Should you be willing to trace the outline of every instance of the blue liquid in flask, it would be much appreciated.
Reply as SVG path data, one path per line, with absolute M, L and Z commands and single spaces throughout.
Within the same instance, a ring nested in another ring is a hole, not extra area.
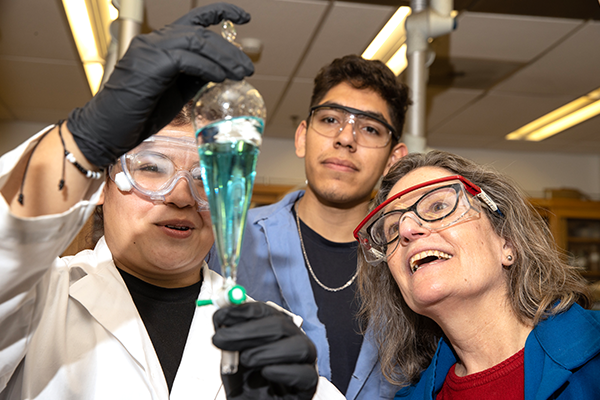
M 221 263 L 223 276 L 230 282 L 235 282 L 237 265 L 239 261 L 242 240 L 255 177 L 255 169 L 259 151 L 260 136 L 263 130 L 264 123 L 260 118 L 250 117 L 239 117 L 215 122 L 204 127 L 197 132 L 200 144 L 198 148 L 203 181 L 209 202 L 215 240 Z M 258 143 L 252 139 L 259 138 Z

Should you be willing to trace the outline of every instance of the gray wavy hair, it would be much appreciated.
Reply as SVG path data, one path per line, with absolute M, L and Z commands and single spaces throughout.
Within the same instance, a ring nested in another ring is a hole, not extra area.
M 500 217 L 485 206 L 481 207 L 496 233 L 512 246 L 515 261 L 511 267 L 505 270 L 510 304 L 515 314 L 520 320 L 534 325 L 547 316 L 565 311 L 576 302 L 587 308 L 592 304 L 586 282 L 581 276 L 578 269 L 566 263 L 564 255 L 558 251 L 547 225 L 510 178 L 490 168 L 475 163 L 457 155 L 440 151 L 433 151 L 425 154 L 409 154 L 396 163 L 383 179 L 380 189 L 372 204 L 373 208 L 385 201 L 396 182 L 411 171 L 427 166 L 444 168 L 454 174 L 460 175 L 482 188 L 497 204 L 504 217 Z M 362 302 L 359 314 L 365 327 L 368 323 L 373 330 L 378 345 L 382 371 L 387 379 L 394 384 L 405 386 L 417 381 L 421 372 L 428 367 L 443 331 L 433 320 L 413 312 L 405 302 L 387 264 L 383 263 L 376 267 L 369 265 L 360 252 L 358 259 L 359 266 L 358 287 Z

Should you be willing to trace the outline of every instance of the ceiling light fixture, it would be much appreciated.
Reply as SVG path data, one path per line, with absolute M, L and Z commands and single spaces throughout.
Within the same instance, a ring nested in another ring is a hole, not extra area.
M 118 12 L 112 5 L 110 0 L 62 0 L 63 4 L 87 79 L 90 88 L 93 95 L 99 90 L 104 70 L 104 62 L 111 39 L 109 29 L 111 22 L 118 17 Z
M 406 38 L 405 23 L 406 19 L 411 13 L 411 7 L 402 6 L 398 8 L 394 14 L 363 53 L 362 57 L 366 59 L 373 59 L 380 60 L 385 63 L 397 76 L 407 67 L 406 54 Z
M 600 88 L 599 88 L 557 109 L 506 135 L 506 140 L 516 140 L 539 141 L 543 140 L 578 124 L 599 114 L 600 114 Z

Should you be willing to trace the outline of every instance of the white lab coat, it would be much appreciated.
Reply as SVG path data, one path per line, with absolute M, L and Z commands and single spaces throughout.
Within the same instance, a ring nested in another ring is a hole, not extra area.
M 0 399 L 78 399 L 225 399 L 219 372 L 221 351 L 212 345 L 214 306 L 196 307 L 185 349 L 170 395 L 159 360 L 129 292 L 113 262 L 111 252 L 102 238 L 94 250 L 87 250 L 71 257 L 58 258 L 92 213 L 100 193 L 98 189 L 89 199 L 80 202 L 62 214 L 32 218 L 18 218 L 11 214 L 4 198 L 0 195 Z M 0 159 L 0 188 L 19 159 L 39 134 Z M 203 270 L 204 279 L 199 298 L 209 299 L 214 288 L 220 287 L 223 278 L 209 270 L 205 263 Z M 321 380 L 316 398 L 343 398 L 327 380 Z

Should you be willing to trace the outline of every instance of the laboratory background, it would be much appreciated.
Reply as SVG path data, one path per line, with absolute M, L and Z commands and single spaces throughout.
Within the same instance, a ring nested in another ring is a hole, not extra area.
M 558 246 L 566 252 L 571 263 L 581 266 L 591 285 L 600 309 L 600 45 L 600 5 L 598 0 L 456 0 L 368 1 L 230 0 L 252 14 L 252 22 L 237 28 L 237 39 L 255 62 L 256 73 L 247 80 L 260 91 L 267 105 L 267 122 L 258 163 L 253 205 L 273 203 L 290 190 L 304 186 L 304 163 L 294 153 L 294 133 L 299 122 L 306 118 L 315 74 L 335 58 L 350 54 L 383 60 L 410 86 L 423 118 L 411 115 L 403 134 L 411 152 L 437 148 L 456 153 L 509 174 L 522 188 L 550 226 Z M 172 22 L 191 8 L 213 2 L 202 0 L 112 0 L 121 11 L 121 19 L 110 0 L 1 0 L 0 5 L 0 153 L 5 153 L 39 130 L 67 116 L 71 109 L 87 102 L 98 89 L 111 64 L 111 54 L 118 54 L 118 38 L 111 35 L 110 25 L 120 23 L 134 31 L 147 32 Z M 408 43 L 420 28 L 426 29 L 419 73 L 422 88 L 415 91 L 406 60 Z M 415 32 L 406 31 L 405 19 L 414 12 L 422 12 L 426 28 L 413 27 Z M 81 29 L 83 40 L 72 32 Z M 85 41 L 93 44 L 88 49 L 82 46 Z M 84 246 L 83 238 L 73 248 Z

